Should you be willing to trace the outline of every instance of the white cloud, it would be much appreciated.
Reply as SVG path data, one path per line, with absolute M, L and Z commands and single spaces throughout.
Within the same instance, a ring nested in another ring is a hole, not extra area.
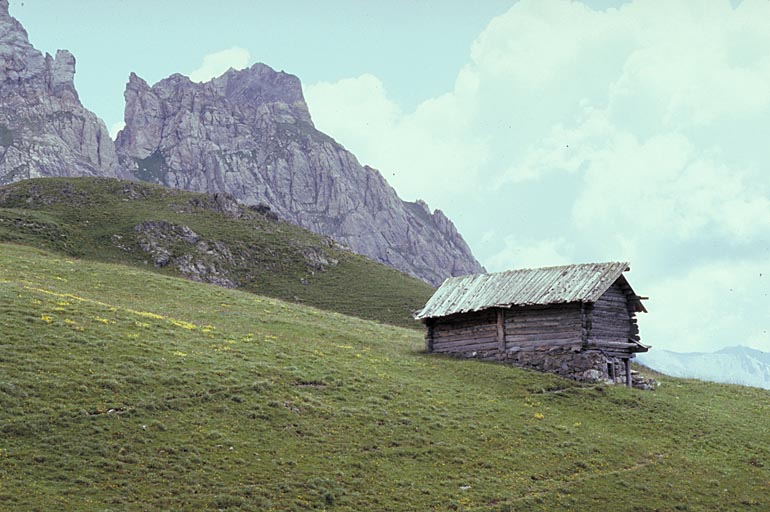
M 745 345 L 770 353 L 770 297 L 770 259 L 760 260 L 715 261 L 695 266 L 683 274 L 660 281 L 644 292 L 649 293 L 650 299 L 647 305 L 650 313 L 642 316 L 642 329 L 645 341 L 656 347 L 679 352 L 712 351 L 724 346 Z
M 219 76 L 231 68 L 238 70 L 245 68 L 250 64 L 251 58 L 249 51 L 239 47 L 234 47 L 205 55 L 201 64 L 198 68 L 191 72 L 189 76 L 192 81 L 197 82 L 205 82 L 211 79 Z
M 574 263 L 571 257 L 572 249 L 569 243 L 562 238 L 554 239 L 541 239 L 537 240 L 521 238 L 512 235 L 504 236 L 503 248 L 486 260 L 488 271 L 503 271 L 518 268 L 535 268 L 543 266 L 554 266 Z
M 743 343 L 770 350 L 759 319 L 769 318 L 770 298 L 753 287 L 752 276 L 762 271 L 767 275 L 770 222 L 770 165 L 765 137 L 770 131 L 770 1 L 744 0 L 734 8 L 729 0 L 695 0 L 691 2 L 633 1 L 613 10 L 595 11 L 579 3 L 557 0 L 522 0 L 489 24 L 471 47 L 470 58 L 447 93 L 425 101 L 413 112 L 404 112 L 390 99 L 383 82 L 371 75 L 307 87 L 307 96 L 317 125 L 344 143 L 365 162 L 379 169 L 404 197 L 424 197 L 453 217 L 453 210 L 475 218 L 478 231 L 497 233 L 493 241 L 479 233 L 477 252 L 490 270 L 588 260 L 630 259 L 637 272 L 632 277 L 641 294 L 655 294 L 652 311 L 644 321 L 654 338 L 677 341 L 674 350 L 702 350 Z M 681 300 L 693 306 L 682 311 Z
M 381 81 L 373 75 L 367 74 L 355 78 L 346 79 L 333 83 L 319 83 L 305 87 L 305 95 L 316 126 L 331 135 L 355 154 L 361 162 L 381 170 L 386 179 L 407 199 L 423 198 L 430 203 L 450 192 L 465 190 L 472 184 L 487 156 L 486 146 L 479 140 L 469 136 L 468 109 L 459 104 L 458 95 L 450 94 L 425 101 L 413 113 L 405 113 L 389 98 Z M 473 87 L 468 83 L 460 83 L 461 87 Z

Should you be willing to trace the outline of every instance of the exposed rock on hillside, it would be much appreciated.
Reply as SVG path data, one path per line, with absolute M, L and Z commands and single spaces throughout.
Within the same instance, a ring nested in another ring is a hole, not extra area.
M 93 175 L 116 177 L 129 177 L 119 167 L 114 145 L 103 122 L 81 104 L 74 86 L 75 58 L 67 50 L 58 50 L 55 57 L 48 54 L 44 56 L 30 44 L 26 32 L 20 23 L 9 14 L 8 0 L 0 0 L 0 184 L 41 176 L 70 176 Z
M 133 227 L 135 240 L 128 240 L 118 234 L 112 237 L 113 244 L 127 252 L 132 252 L 135 243 L 156 267 L 170 266 L 186 277 L 195 281 L 206 282 L 229 288 L 237 288 L 253 277 L 248 274 L 251 263 L 260 259 L 260 253 L 256 248 L 243 245 L 231 246 L 223 242 L 205 239 L 187 226 L 174 224 L 164 221 L 145 221 Z M 324 272 L 327 268 L 336 266 L 339 262 L 319 247 L 306 247 L 299 250 L 308 272 L 313 275 L 315 271 Z M 335 247 L 332 242 L 328 247 Z
M 321 234 L 330 236 L 353 250 L 435 284 L 450 276 L 484 271 L 450 220 L 439 211 L 431 212 L 424 202 L 411 203 L 402 201 L 377 170 L 359 164 L 354 155 L 313 126 L 298 77 L 273 70 L 262 63 L 241 71 L 231 70 L 207 83 L 195 83 L 177 73 L 151 87 L 135 74 L 131 74 L 126 90 L 125 129 L 119 134 L 116 144 L 122 164 L 139 179 L 194 191 L 226 192 L 247 204 L 266 203 L 281 217 Z

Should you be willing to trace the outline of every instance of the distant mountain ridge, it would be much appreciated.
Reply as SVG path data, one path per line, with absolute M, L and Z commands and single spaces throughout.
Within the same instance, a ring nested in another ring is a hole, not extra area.
M 658 349 L 639 355 L 638 361 L 642 364 L 662 373 L 676 377 L 695 378 L 708 381 L 737 384 L 762 388 L 770 390 L 770 353 L 757 350 L 742 346 L 726 347 L 714 353 L 680 353 Z
M 203 192 L 226 192 L 246 204 L 266 203 L 283 218 L 311 230 L 331 237 L 357 252 L 438 285 L 448 276 L 484 272 L 450 220 L 439 210 L 431 212 L 423 201 L 413 203 L 402 201 L 377 170 L 360 164 L 354 155 L 314 126 L 297 77 L 259 63 L 238 72 L 232 69 L 206 83 L 196 83 L 177 73 L 151 86 L 132 73 L 126 88 L 125 127 L 117 137 L 116 145 L 121 163 L 139 179 L 187 190 Z
M 197 192 L 227 193 L 246 205 L 266 204 L 285 220 L 332 238 L 354 251 L 436 285 L 451 276 L 485 271 L 451 221 L 439 210 L 431 211 L 424 202 L 403 202 L 376 169 L 361 165 L 353 154 L 314 127 L 298 78 L 260 63 L 241 71 L 232 70 L 206 83 L 196 83 L 177 73 L 151 86 L 132 72 L 126 90 L 125 128 L 113 143 L 103 121 L 82 106 L 74 85 L 75 59 L 67 50 L 59 50 L 54 58 L 34 50 L 22 25 L 9 14 L 8 0 L 0 0 L 0 185 L 36 177 L 98 176 L 140 180 Z

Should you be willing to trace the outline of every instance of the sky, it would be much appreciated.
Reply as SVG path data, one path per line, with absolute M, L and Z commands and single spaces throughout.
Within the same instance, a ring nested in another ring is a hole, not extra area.
M 651 297 L 639 323 L 644 343 L 678 352 L 709 351 L 739 344 L 770 352 L 770 74 L 770 0 L 584 0 L 486 0 L 482 2 L 434 0 L 224 1 L 138 0 L 11 0 L 11 13 L 25 25 L 32 43 L 44 52 L 66 47 L 77 57 L 76 85 L 84 104 L 101 116 L 114 133 L 122 122 L 124 86 L 132 70 L 151 84 L 177 71 L 200 81 L 259 61 L 300 77 L 315 125 L 351 150 L 362 163 L 379 169 L 404 200 L 423 199 L 453 220 L 481 263 L 490 271 L 584 262 L 630 261 L 627 277 L 638 294 Z

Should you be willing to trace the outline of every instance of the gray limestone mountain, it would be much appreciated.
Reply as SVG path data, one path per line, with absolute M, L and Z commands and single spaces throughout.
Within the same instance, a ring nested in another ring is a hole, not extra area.
M 20 23 L 9 14 L 8 0 L 0 0 L 0 185 L 28 178 L 42 176 L 96 176 L 129 177 L 120 167 L 114 146 L 103 121 L 82 106 L 74 86 L 75 59 L 67 50 L 58 50 L 55 57 L 48 54 L 44 56 L 30 44 L 26 32 Z
M 439 210 L 431 212 L 425 202 L 403 202 L 376 169 L 359 164 L 355 156 L 331 138 L 315 128 L 303 97 L 301 84 L 297 76 L 275 71 L 262 63 L 248 69 L 232 70 L 206 83 L 196 83 L 184 76 L 175 74 L 151 86 L 132 73 L 125 92 L 125 127 L 118 136 L 116 146 L 122 164 L 139 179 L 198 192 L 226 192 L 246 204 L 267 204 L 281 217 L 318 233 L 330 236 L 354 251 L 438 285 L 447 277 L 484 271 L 451 221 Z
M 151 87 L 132 73 L 126 91 L 125 127 L 114 144 L 102 120 L 82 106 L 74 85 L 75 59 L 67 50 L 59 50 L 54 57 L 34 49 L 23 26 L 9 14 L 9 0 L 0 0 L 0 185 L 35 177 L 68 176 L 97 176 L 144 180 L 191 191 L 227 193 L 247 205 L 266 204 L 284 219 L 321 234 L 330 236 L 350 249 L 436 285 L 450 276 L 484 271 L 450 220 L 439 210 L 431 212 L 423 201 L 403 202 L 376 169 L 360 165 L 354 155 L 314 127 L 297 77 L 257 64 L 243 71 L 232 71 L 201 85 L 177 73 Z

